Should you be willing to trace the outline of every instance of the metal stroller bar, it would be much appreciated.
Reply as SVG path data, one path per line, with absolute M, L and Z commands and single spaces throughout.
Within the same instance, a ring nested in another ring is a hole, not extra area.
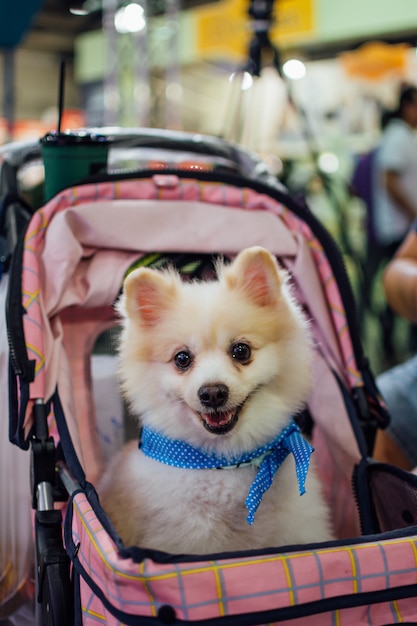
M 43 482 L 38 484 L 37 491 L 37 511 L 45 511 L 53 509 L 53 503 L 52 488 L 50 484 L 51 483 Z
M 62 483 L 70 496 L 76 491 L 81 488 L 80 484 L 76 481 L 70 473 L 68 469 L 62 461 L 58 461 L 57 466 L 56 466 Z
M 56 480 L 55 460 L 56 452 L 53 438 L 49 436 L 47 421 L 47 410 L 42 398 L 35 401 L 34 412 L 34 435 L 31 442 L 32 450 L 32 501 L 35 511 L 35 558 L 36 600 L 35 610 L 37 626 L 73 626 L 74 619 L 73 590 L 70 575 L 70 559 L 63 546 L 62 527 L 62 514 L 60 510 L 54 508 L 53 490 Z

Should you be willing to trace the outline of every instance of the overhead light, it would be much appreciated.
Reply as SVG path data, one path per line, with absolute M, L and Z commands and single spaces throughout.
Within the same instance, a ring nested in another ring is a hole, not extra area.
M 229 79 L 229 83 L 239 79 L 240 77 L 241 83 L 240 88 L 243 92 L 247 90 L 251 87 L 253 83 L 253 78 L 252 76 L 249 72 L 245 71 L 243 73 L 241 72 L 234 72 L 230 75 Z
M 318 163 L 319 167 L 322 172 L 329 174 L 336 173 L 339 168 L 339 160 L 337 156 L 333 153 L 329 152 L 324 152 L 319 156 Z
M 292 80 L 298 80 L 304 77 L 306 72 L 305 66 L 303 62 L 297 59 L 290 59 L 284 63 L 282 68 L 285 75 L 288 78 Z
M 79 16 L 84 16 L 89 14 L 89 11 L 80 7 L 81 8 L 74 7 L 70 7 L 69 12 L 74 15 Z
M 143 7 L 135 2 L 133 2 L 121 7 L 116 13 L 114 20 L 115 28 L 118 33 L 122 34 L 140 32 L 146 26 L 146 21 Z
M 69 12 L 74 15 L 79 16 L 84 16 L 102 10 L 102 0 L 68 0 L 69 4 Z

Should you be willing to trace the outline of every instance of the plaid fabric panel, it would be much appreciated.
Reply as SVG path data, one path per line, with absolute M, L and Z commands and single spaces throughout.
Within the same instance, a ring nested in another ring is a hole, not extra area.
M 210 619 L 301 605 L 315 601 L 417 584 L 417 537 L 388 540 L 347 546 L 343 545 L 315 550 L 301 550 L 289 553 L 230 558 L 222 560 L 175 564 L 159 564 L 147 559 L 139 564 L 127 559 L 120 559 L 114 544 L 102 527 L 84 494 L 75 495 L 72 533 L 74 543 L 80 546 L 78 557 L 80 563 L 114 607 L 128 614 L 156 617 L 161 606 L 170 605 L 175 611 L 178 619 L 189 620 Z M 333 612 L 320 621 L 320 625 L 384 624 L 417 617 L 417 601 L 404 600 Z M 109 615 L 93 592 L 83 582 L 81 591 L 83 612 L 86 624 L 99 622 L 118 625 Z M 311 623 L 304 617 L 303 624 Z
M 405 623 L 414 624 L 417 617 L 416 602 L 415 598 L 393 602 L 386 602 L 330 612 L 320 613 L 293 619 L 266 623 L 258 622 L 259 626 L 386 626 L 390 624 Z M 109 612 L 100 600 L 93 595 L 85 583 L 81 580 L 81 596 L 88 598 L 87 603 L 83 605 L 82 618 L 84 626 L 97 626 L 102 623 L 108 626 L 123 626 L 122 622 Z M 258 612 L 263 611 L 262 606 L 258 606 Z M 239 617 L 236 617 L 236 624 L 239 624 Z

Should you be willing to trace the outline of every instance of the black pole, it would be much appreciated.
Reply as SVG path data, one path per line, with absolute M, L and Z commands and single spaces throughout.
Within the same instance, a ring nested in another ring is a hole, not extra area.
M 66 64 L 64 59 L 61 59 L 60 68 L 59 81 L 58 104 L 58 123 L 57 130 L 59 134 L 61 132 L 62 118 L 64 106 L 65 88 L 65 76 Z
M 246 71 L 255 76 L 260 76 L 263 63 L 263 54 L 268 53 L 272 58 L 272 65 L 282 79 L 286 87 L 288 102 L 300 120 L 301 130 L 316 175 L 322 183 L 324 191 L 335 209 L 341 222 L 341 242 L 346 251 L 354 256 L 345 225 L 346 216 L 340 201 L 337 197 L 332 186 L 329 176 L 320 170 L 318 163 L 319 150 L 306 113 L 302 107 L 298 105 L 293 96 L 290 81 L 286 78 L 281 66 L 281 61 L 279 51 L 272 43 L 270 37 L 270 30 L 275 19 L 274 10 L 279 11 L 279 0 L 249 0 L 248 14 L 250 19 L 250 26 L 252 33 L 252 38 L 250 42 L 247 60 L 241 71 Z

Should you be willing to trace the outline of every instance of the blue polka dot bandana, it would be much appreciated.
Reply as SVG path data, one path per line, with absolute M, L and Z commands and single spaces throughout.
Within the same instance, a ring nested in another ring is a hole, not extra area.
M 188 469 L 226 469 L 251 464 L 258 466 L 258 471 L 256 477 L 249 490 L 245 503 L 248 513 L 246 520 L 249 525 L 253 524 L 255 514 L 262 500 L 264 494 L 271 486 L 277 471 L 290 452 L 294 457 L 300 496 L 305 493 L 305 482 L 310 462 L 311 455 L 314 449 L 303 437 L 297 425 L 291 420 L 288 426 L 271 442 L 239 456 L 226 457 L 204 452 L 183 441 L 170 439 L 146 426 L 142 430 L 139 446 L 145 455 L 167 465 Z

